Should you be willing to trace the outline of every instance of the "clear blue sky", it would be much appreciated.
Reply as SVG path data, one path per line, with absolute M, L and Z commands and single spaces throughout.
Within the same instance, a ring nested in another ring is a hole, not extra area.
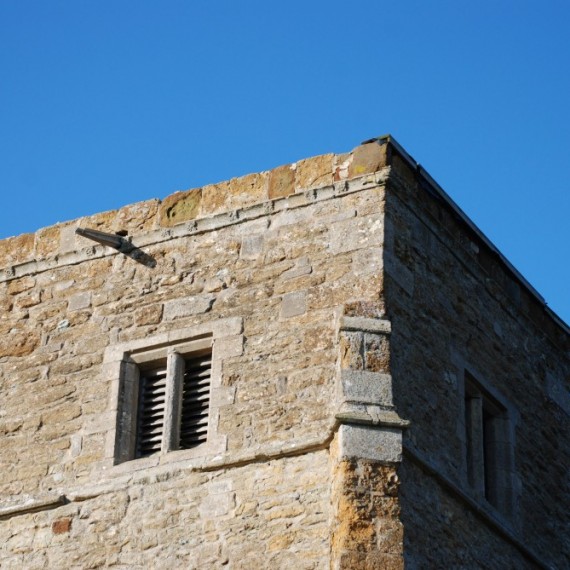
M 418 160 L 533 285 L 560 316 L 570 323 L 570 178 L 568 171 L 570 147 L 570 2 L 566 0 L 333 1 L 243 1 L 0 0 L 0 239 L 126 204 L 268 168 L 316 154 L 348 151 L 367 138 L 390 132 Z

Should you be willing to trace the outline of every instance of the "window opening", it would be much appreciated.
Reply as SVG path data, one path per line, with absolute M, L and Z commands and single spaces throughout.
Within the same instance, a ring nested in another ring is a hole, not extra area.
M 180 436 L 179 449 L 189 449 L 207 441 L 208 418 L 210 397 L 211 353 L 206 355 L 185 360 L 185 366 L 182 401 Z
M 508 507 L 509 502 L 508 497 L 511 491 L 507 478 L 509 471 L 509 441 L 507 409 L 481 388 L 475 380 L 466 374 L 465 381 L 465 419 L 467 480 L 472 489 L 498 509 L 503 510 Z
M 146 371 L 141 371 L 139 387 L 139 393 L 136 452 L 136 457 L 146 457 L 160 451 L 161 447 L 164 428 L 165 406 L 167 375 L 166 364 L 161 367 Z
M 123 437 L 119 450 L 118 458 L 124 460 L 148 457 L 152 455 L 182 449 L 191 449 L 207 442 L 212 368 L 212 350 L 210 338 L 187 343 L 181 347 L 153 349 L 130 356 L 123 364 L 123 412 L 119 418 L 119 430 Z M 190 344 L 204 345 L 206 341 L 210 346 L 203 348 L 199 346 L 193 350 Z

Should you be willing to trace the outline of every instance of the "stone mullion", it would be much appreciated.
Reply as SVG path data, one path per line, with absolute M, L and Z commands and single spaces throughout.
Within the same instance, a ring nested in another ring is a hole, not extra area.
M 184 359 L 179 353 L 172 351 L 168 353 L 167 362 L 167 371 L 164 422 L 164 429 L 162 441 L 161 452 L 164 453 L 178 449 L 180 437 L 180 427 L 182 404 L 182 395 L 184 376 Z

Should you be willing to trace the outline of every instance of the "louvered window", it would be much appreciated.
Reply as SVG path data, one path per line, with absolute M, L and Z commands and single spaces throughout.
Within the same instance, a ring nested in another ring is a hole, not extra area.
M 147 371 L 141 371 L 139 391 L 139 401 L 137 423 L 136 457 L 145 457 L 161 450 L 164 427 L 167 371 L 165 366 Z
M 211 361 L 211 353 L 205 355 L 185 360 L 185 366 L 183 386 L 180 434 L 179 449 L 189 449 L 205 442 L 207 438 L 208 418 L 210 395 Z
M 126 362 L 126 378 L 133 378 L 130 382 L 125 379 L 125 386 L 132 386 L 136 401 L 132 414 L 125 415 L 132 427 L 126 430 L 127 435 L 131 429 L 133 434 L 131 452 L 126 451 L 127 459 L 148 457 L 154 454 L 183 449 L 191 449 L 207 442 L 210 401 L 210 389 L 212 364 L 211 341 L 207 339 L 182 345 L 181 350 L 170 349 L 165 359 L 165 349 L 159 349 L 132 356 L 133 362 Z M 187 353 L 182 349 L 196 346 L 208 346 Z

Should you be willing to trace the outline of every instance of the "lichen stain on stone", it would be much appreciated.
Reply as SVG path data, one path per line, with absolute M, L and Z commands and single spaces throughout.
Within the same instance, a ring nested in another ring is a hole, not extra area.
M 176 193 L 166 198 L 161 206 L 160 219 L 161 226 L 169 227 L 187 221 L 195 219 L 199 216 L 201 203 L 202 194 L 201 189 L 195 189 L 189 191 Z
M 366 568 L 403 568 L 402 547 L 402 537 L 403 529 L 399 519 L 400 513 L 398 494 L 399 478 L 392 467 L 365 460 L 344 460 L 339 462 L 336 468 L 335 478 L 337 482 L 336 490 L 336 518 L 337 524 L 332 537 L 332 550 L 340 564 L 339 568 L 349 568 L 358 558 Z M 385 540 L 389 536 L 392 540 Z

